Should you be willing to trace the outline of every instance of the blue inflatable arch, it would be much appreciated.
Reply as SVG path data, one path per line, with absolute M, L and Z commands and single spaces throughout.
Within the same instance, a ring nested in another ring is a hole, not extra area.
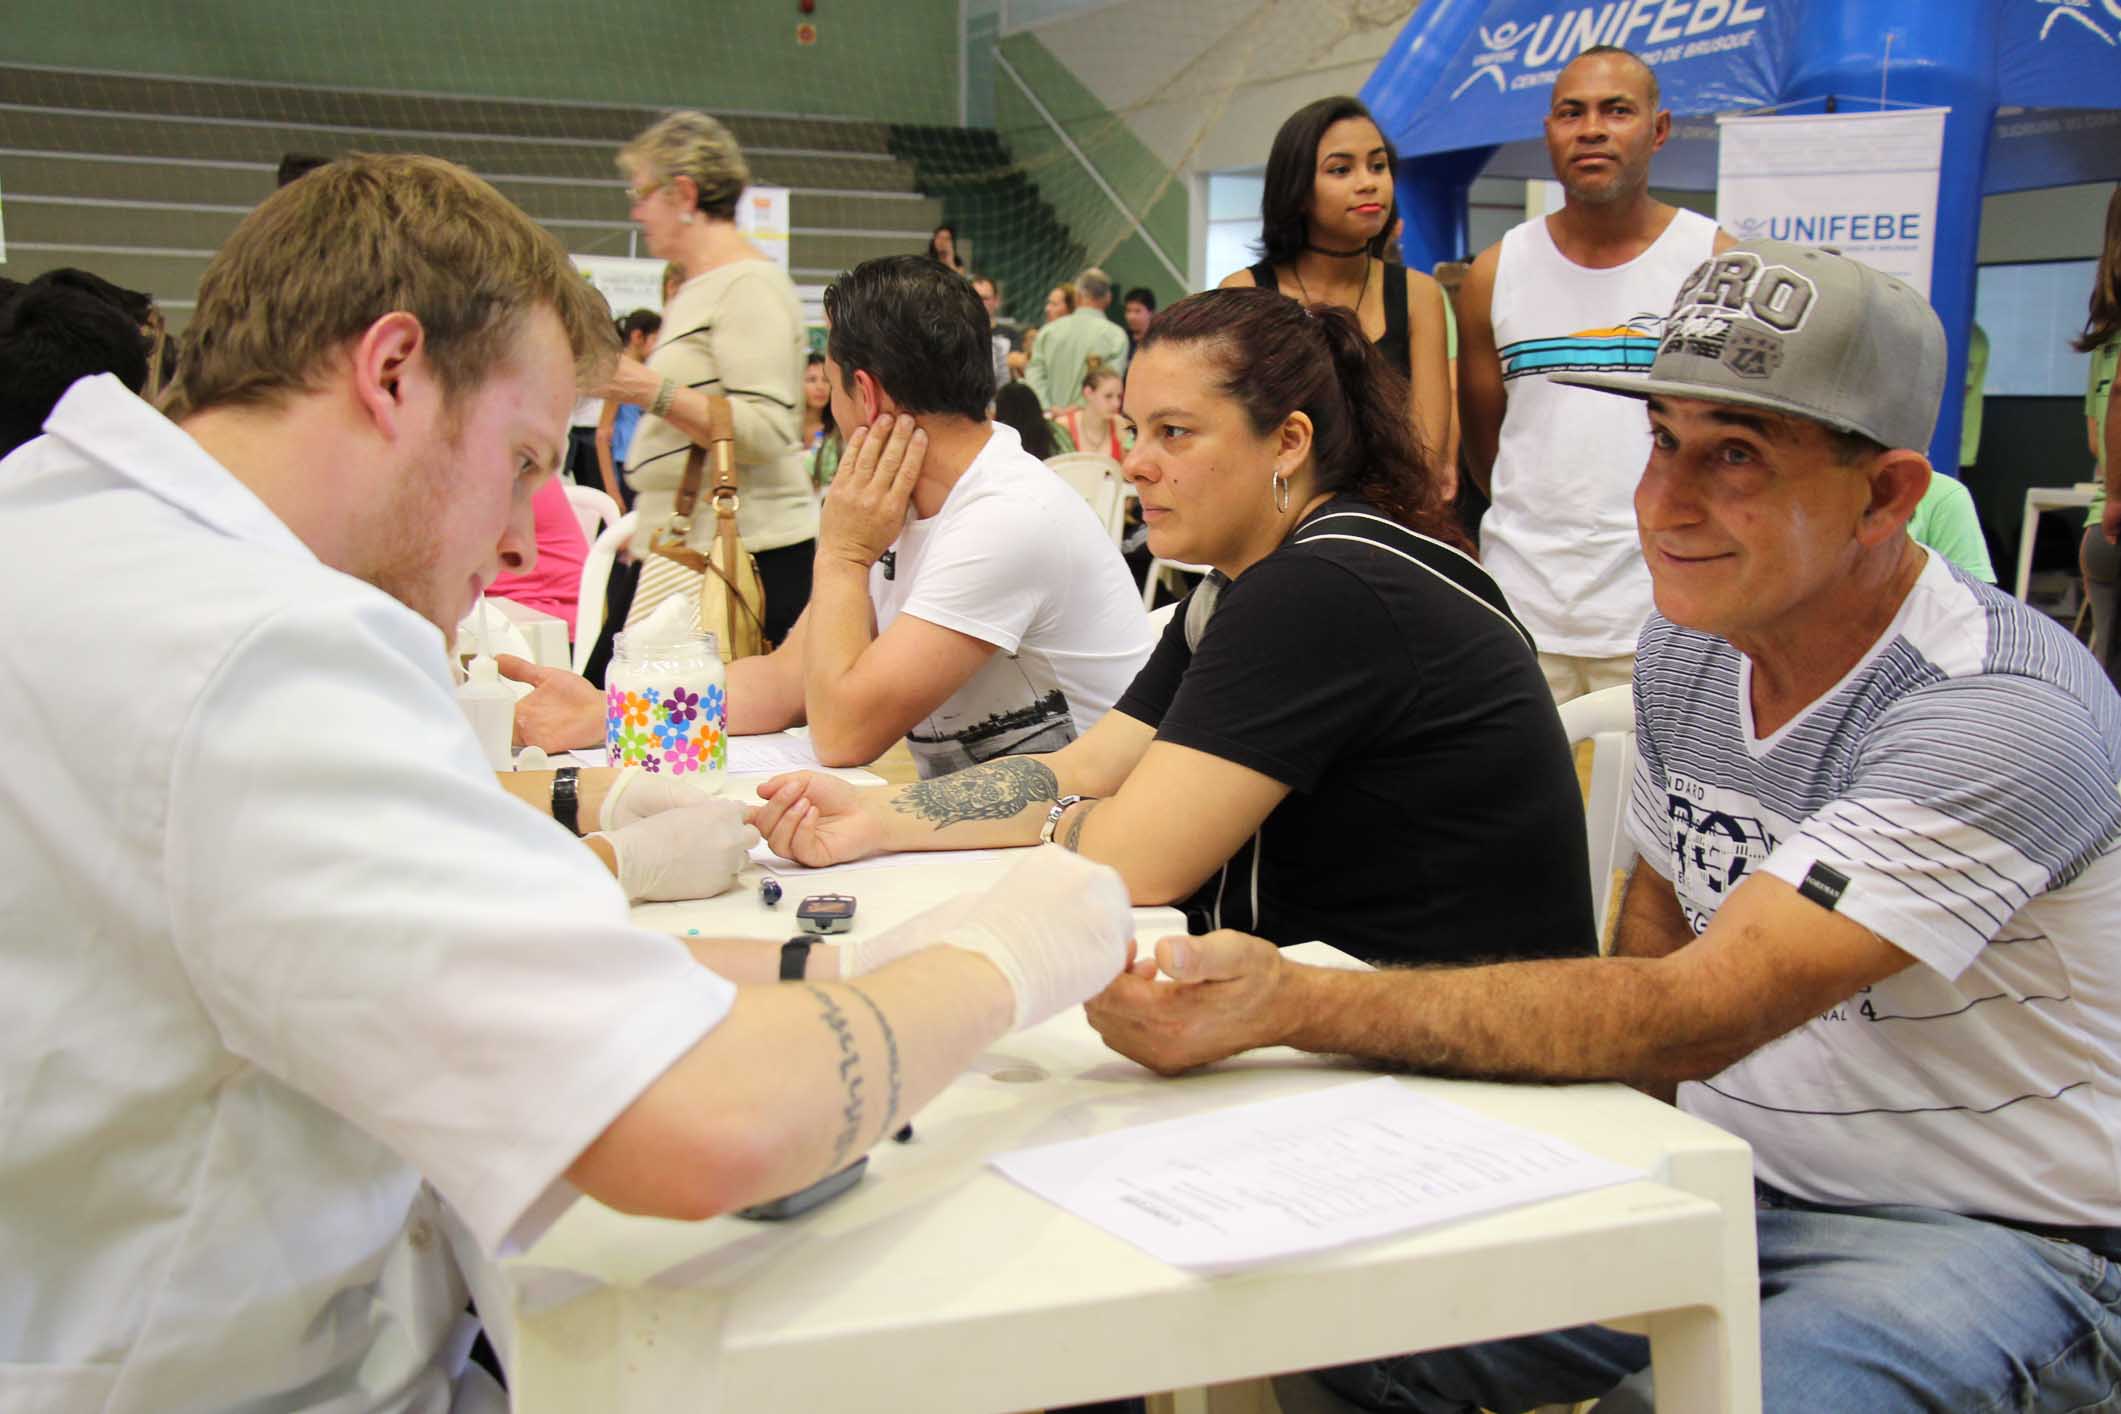
M 2121 0 L 1429 0 L 1414 15 L 1361 92 L 1401 155 L 1398 180 L 1406 262 L 1426 270 L 1442 259 L 1467 258 L 1467 191 L 1501 151 L 1517 156 L 1515 175 L 1546 175 L 1543 157 L 1511 144 L 1537 143 L 1553 79 L 1571 58 L 1596 43 L 1628 47 L 1652 63 L 1674 120 L 1771 108 L 1781 111 L 1871 111 L 1885 104 L 1947 107 L 1930 296 L 1951 340 L 1947 388 L 1961 387 L 1972 312 L 1981 200 L 1984 194 L 2121 177 Z M 1684 187 L 1714 187 L 1714 128 L 1696 123 L 1659 156 L 1659 180 Z M 1946 397 L 1929 455 L 1937 470 L 1956 473 L 1962 404 Z

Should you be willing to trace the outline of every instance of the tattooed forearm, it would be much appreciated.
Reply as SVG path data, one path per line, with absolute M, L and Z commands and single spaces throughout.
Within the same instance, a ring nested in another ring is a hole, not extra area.
M 1079 839 L 1088 815 L 1095 809 L 1098 801 L 1085 801 L 1075 810 L 1074 815 L 1061 837 L 1060 842 L 1064 848 L 1070 852 L 1079 852 Z
M 805 984 L 805 989 L 819 1002 L 821 1019 L 834 1034 L 840 1049 L 839 1069 L 843 1088 L 843 1124 L 835 1140 L 831 1169 L 836 1172 L 846 1163 L 858 1137 L 864 1107 L 859 1052 L 845 1013 L 829 993 L 818 987 Z
M 902 1080 L 900 1056 L 893 1029 L 883 1011 L 866 992 L 850 983 L 845 986 L 867 1006 L 872 1013 L 884 1039 L 887 1056 L 887 1112 L 881 1127 L 882 1131 L 890 1132 L 896 1124 L 900 1111 Z
M 1036 757 L 1008 757 L 908 786 L 891 798 L 894 809 L 930 822 L 937 830 L 964 821 L 1009 819 L 1034 804 L 1049 804 L 1060 796 L 1053 772 Z

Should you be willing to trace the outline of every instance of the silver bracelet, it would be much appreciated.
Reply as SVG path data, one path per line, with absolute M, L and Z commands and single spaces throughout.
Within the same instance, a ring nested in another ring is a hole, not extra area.
M 1055 832 L 1063 816 L 1068 809 L 1088 798 L 1081 795 L 1066 795 L 1057 800 L 1050 810 L 1039 834 L 1039 844 L 1053 844 Z
M 656 395 L 649 406 L 648 411 L 658 417 L 666 416 L 678 391 L 678 385 L 673 378 L 664 377 Z

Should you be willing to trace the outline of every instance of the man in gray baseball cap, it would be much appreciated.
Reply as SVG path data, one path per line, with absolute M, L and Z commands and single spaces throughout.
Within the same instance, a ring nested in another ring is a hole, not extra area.
M 1609 958 L 1386 973 L 1339 973 L 1283 962 L 1273 947 L 1235 933 L 1161 942 L 1156 963 L 1180 985 L 1124 974 L 1088 1010 L 1110 1045 L 1158 1070 L 1177 1071 L 1269 1042 L 1374 1057 L 1425 1071 L 1540 1080 L 1618 1079 L 1670 1091 L 1679 1105 L 1747 1139 L 1756 1153 L 1764 1406 L 1769 1410 L 2106 1408 L 2121 1361 L 2121 900 L 2121 701 L 2087 653 L 2054 623 L 1957 570 L 1904 533 L 1932 473 L 1925 456 L 1945 378 L 1945 334 L 1924 301 L 1904 284 L 1822 250 L 1753 241 L 1709 259 L 1683 283 L 1647 379 L 1571 374 L 1568 381 L 1645 401 L 1653 446 L 1634 499 L 1657 608 L 1640 636 L 1633 690 L 1638 758 L 1628 824 L 1638 853 Z M 1465 1411 L 1601 1397 L 1600 1414 L 1650 1407 L 1647 1341 L 1589 1327 L 1321 1372 L 1340 1396 L 1370 1408 Z

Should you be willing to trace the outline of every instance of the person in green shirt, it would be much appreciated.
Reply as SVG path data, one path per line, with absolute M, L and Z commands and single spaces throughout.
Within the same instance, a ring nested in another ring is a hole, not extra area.
M 805 401 L 801 436 L 805 467 L 814 486 L 821 492 L 832 482 L 844 447 L 843 439 L 834 422 L 830 404 L 830 382 L 824 367 L 824 354 L 812 351 L 806 357 L 804 384 Z
M 1997 582 L 1992 562 L 1971 495 L 1961 480 L 1933 470 L 1928 488 L 1907 525 L 1908 534 L 1918 543 L 1939 552 L 1947 561 L 1989 584 Z
M 2121 466 L 2116 465 L 2116 454 L 2121 452 L 2121 406 L 2111 396 L 2121 358 L 2121 329 L 2116 329 L 2093 351 L 2085 403 L 2088 443 L 2095 460 L 2094 479 L 2098 487 L 2089 506 L 2079 557 L 2092 616 L 2091 650 L 2121 687 L 2121 655 L 2115 652 L 2116 580 L 2121 553 L 2115 542 L 2121 534 Z
M 1095 268 L 1084 271 L 1075 282 L 1077 306 L 1072 312 L 1053 320 L 1040 330 L 1032 348 L 1025 379 L 1050 413 L 1077 397 L 1092 354 L 1098 356 L 1103 367 L 1124 371 L 1129 344 L 1126 330 L 1106 315 L 1114 293 L 1109 277 Z
M 2121 406 L 2111 397 L 2118 367 L 2121 363 L 2121 185 L 2117 185 L 2107 207 L 2102 253 L 2098 263 L 2085 328 L 2073 347 L 2092 354 L 2085 404 L 2088 442 L 2094 459 L 2098 489 L 2090 506 L 2079 556 L 2092 616 L 2091 648 L 2117 686 L 2121 688 L 2121 653 L 2116 653 L 2116 577 L 2121 564 L 2121 442 Z
M 1985 376 L 1990 350 L 1989 338 L 1978 323 L 1972 323 L 1966 368 L 1959 464 L 1962 468 L 1974 465 L 1977 459 L 1981 437 Z

